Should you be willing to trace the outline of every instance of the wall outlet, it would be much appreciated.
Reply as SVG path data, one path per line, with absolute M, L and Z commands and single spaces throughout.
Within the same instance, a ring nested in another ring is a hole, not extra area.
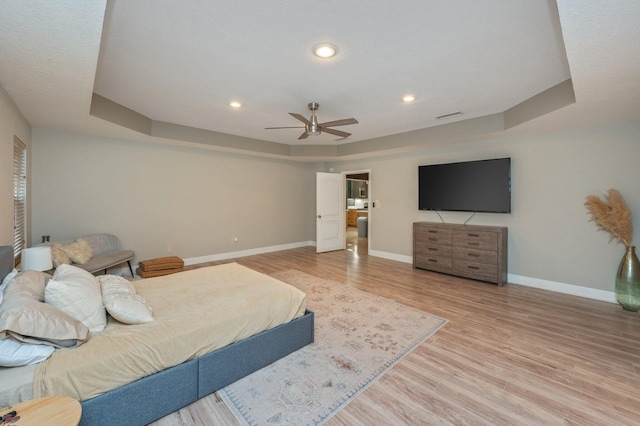
M 171 253 L 172 251 L 172 246 L 171 244 L 167 244 L 166 247 L 166 251 L 167 253 Z

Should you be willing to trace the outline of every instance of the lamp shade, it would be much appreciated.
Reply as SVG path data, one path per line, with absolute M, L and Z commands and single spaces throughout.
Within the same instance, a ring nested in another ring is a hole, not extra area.
M 25 249 L 22 251 L 21 262 L 21 270 L 24 271 L 28 270 L 43 271 L 49 270 L 53 268 L 52 260 L 51 247 L 45 246 L 38 247 L 34 247 Z

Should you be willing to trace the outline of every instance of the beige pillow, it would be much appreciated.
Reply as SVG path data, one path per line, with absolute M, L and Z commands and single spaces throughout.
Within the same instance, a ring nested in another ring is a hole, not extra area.
M 12 280 L 8 282 L 4 292 L 5 297 L 10 299 L 23 297 L 36 300 L 40 302 L 44 302 L 44 290 L 48 279 L 52 276 L 45 273 L 32 270 L 26 270 L 28 271 L 19 272 Z
M 11 337 L 20 342 L 48 345 L 58 347 L 73 347 L 85 342 L 89 337 L 89 329 L 79 321 L 51 305 L 43 303 L 46 283 L 50 275 L 35 271 L 25 271 L 17 275 L 6 287 L 4 300 L 0 306 L 0 339 Z
M 75 242 L 66 246 L 61 246 L 61 248 L 72 262 L 79 264 L 84 264 L 88 262 L 94 255 L 93 250 L 89 245 L 87 241 L 81 238 L 77 238 Z
M 56 270 L 52 278 L 47 283 L 44 294 L 45 302 L 59 309 L 74 318 L 80 321 L 94 333 L 101 332 L 106 326 L 106 312 L 103 305 L 100 284 L 96 277 L 84 270 L 72 265 L 60 265 Z
M 103 301 L 107 312 L 115 319 L 126 324 L 139 324 L 154 321 L 152 314 L 152 309 L 147 304 L 145 299 L 136 293 L 134 286 L 127 280 L 121 277 L 112 275 L 102 275 L 97 278 L 101 282 Z
M 55 268 L 62 264 L 70 264 L 71 262 L 68 256 L 62 248 L 61 244 L 54 244 L 51 249 L 52 251 L 52 259 Z

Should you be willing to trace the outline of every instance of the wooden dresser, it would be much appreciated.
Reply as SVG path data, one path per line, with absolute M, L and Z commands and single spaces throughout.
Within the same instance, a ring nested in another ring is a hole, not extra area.
M 414 222 L 413 227 L 413 268 L 425 269 L 493 283 L 503 286 L 507 279 L 507 227 L 447 224 L 425 222 Z

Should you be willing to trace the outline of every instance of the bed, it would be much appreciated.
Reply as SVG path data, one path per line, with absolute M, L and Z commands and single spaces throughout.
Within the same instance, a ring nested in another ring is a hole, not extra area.
M 147 424 L 191 403 L 265 366 L 313 341 L 313 313 L 305 309 L 303 293 L 301 299 L 283 283 L 272 278 L 236 264 L 227 264 L 134 282 L 135 288 L 153 309 L 154 321 L 136 325 L 124 325 L 110 317 L 103 331 L 90 334 L 89 340 L 73 349 L 59 348 L 46 360 L 38 364 L 11 368 L 0 368 L 0 384 L 11 383 L 10 402 L 54 394 L 71 396 L 81 401 L 83 412 L 80 425 L 113 424 L 115 418 L 130 424 Z M 290 312 L 265 319 L 275 302 L 264 303 L 265 293 L 277 293 L 277 299 L 290 306 Z M 13 257 L 11 247 L 0 247 L 0 280 L 13 269 Z M 259 292 L 253 296 L 240 296 L 236 302 L 232 302 L 231 288 L 246 287 L 258 282 Z M 215 299 L 209 299 L 203 287 L 215 288 Z M 227 319 L 239 313 L 240 317 L 230 323 Z M 179 339 L 174 337 L 181 330 L 186 331 Z M 194 304 L 193 298 L 202 302 Z

